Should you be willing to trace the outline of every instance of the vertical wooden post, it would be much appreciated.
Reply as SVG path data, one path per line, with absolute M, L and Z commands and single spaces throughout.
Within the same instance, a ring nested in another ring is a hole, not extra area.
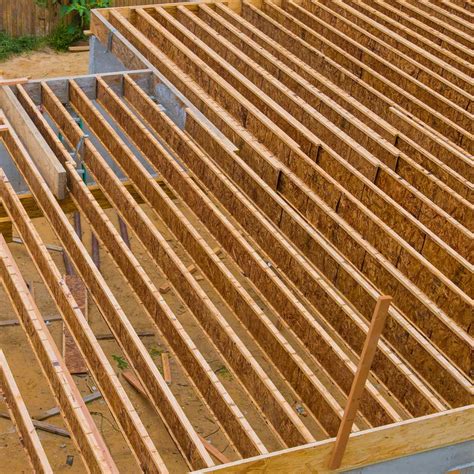
M 368 334 L 364 344 L 359 365 L 353 381 L 344 414 L 337 434 L 335 446 L 330 458 L 329 469 L 333 470 L 339 468 L 342 460 L 347 443 L 365 386 L 370 369 L 385 322 L 392 299 L 392 297 L 383 295 L 378 300 L 373 315 Z

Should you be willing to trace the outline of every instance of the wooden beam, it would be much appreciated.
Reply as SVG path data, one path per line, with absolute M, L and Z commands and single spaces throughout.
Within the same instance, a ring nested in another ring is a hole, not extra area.
M 344 413 L 338 432 L 333 452 L 329 464 L 329 469 L 334 470 L 340 467 L 342 460 L 353 425 L 357 411 L 359 407 L 361 398 L 372 364 L 373 360 L 385 323 L 390 305 L 392 301 L 392 297 L 382 295 L 378 300 L 372 318 L 366 340 L 364 345 L 356 374 L 354 378 Z
M 471 440 L 474 429 L 474 405 L 468 406 L 405 421 L 356 433 L 350 435 L 343 462 L 338 471 L 345 471 L 356 470 L 366 466 L 420 453 Z M 268 474 L 276 472 L 290 472 L 296 474 L 305 474 L 310 470 L 319 474 L 329 474 L 328 462 L 334 448 L 335 438 L 303 446 L 231 463 L 225 466 L 218 466 L 212 469 L 197 471 L 193 474 L 201 474 L 213 472 L 221 474 L 233 474 L 258 472 L 262 474 Z
M 6 401 L 11 417 L 15 424 L 34 471 L 40 473 L 53 473 L 52 469 L 42 445 L 36 432 L 29 414 L 9 366 L 4 354 L 0 349 L 0 388 Z
M 68 371 L 39 311 L 24 281 L 4 239 L 0 235 L 0 273 L 2 277 L 4 286 L 18 316 L 27 337 L 52 390 L 58 404 L 61 408 L 66 422 L 72 434 L 73 439 L 81 452 L 85 463 L 92 471 L 96 470 L 111 473 L 118 473 L 116 466 L 91 416 L 88 411 L 72 378 Z M 9 185 L 4 174 L 0 171 L 0 183 L 2 199 L 4 197 L 5 187 Z
M 21 106 L 13 91 L 8 87 L 0 87 L 0 107 L 17 134 L 45 180 L 55 196 L 59 199 L 63 199 L 67 195 L 66 184 L 66 175 L 64 169 L 35 127 L 31 120 Z
M 18 78 L 6 79 L 0 78 L 0 87 L 13 86 L 23 84 L 28 82 L 29 78 L 30 77 L 22 77 Z
M 34 429 L 42 431 L 66 438 L 71 438 L 71 435 L 69 431 L 52 424 L 37 420 L 31 419 Z M 0 412 L 0 418 L 11 419 L 11 415 L 8 413 Z

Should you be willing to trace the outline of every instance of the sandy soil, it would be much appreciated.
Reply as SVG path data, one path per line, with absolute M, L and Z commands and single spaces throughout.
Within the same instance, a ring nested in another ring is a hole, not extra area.
M 14 57 L 0 63 L 0 75 L 7 79 L 21 77 L 28 77 L 35 79 L 73 75 L 87 74 L 88 70 L 88 52 L 64 53 L 59 53 L 48 48 L 43 50 L 37 51 Z

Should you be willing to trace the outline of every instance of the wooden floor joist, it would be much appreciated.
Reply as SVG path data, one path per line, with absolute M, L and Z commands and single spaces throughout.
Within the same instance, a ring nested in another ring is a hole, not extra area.
M 226 358 L 248 390 L 254 397 L 261 409 L 276 427 L 280 427 L 281 436 L 290 447 L 313 438 L 291 408 L 235 333 L 226 323 L 182 262 L 178 258 L 162 236 L 157 233 L 143 211 L 137 205 L 133 206 L 131 198 L 123 193 L 119 180 L 115 177 L 115 186 L 112 186 L 112 180 L 106 183 L 104 173 L 108 172 L 92 161 L 94 151 L 86 139 L 85 146 L 85 159 L 88 167 L 113 201 L 129 224 L 133 223 L 138 236 L 151 255 L 170 280 L 173 286 L 212 338 L 218 348 Z M 78 127 L 66 133 L 64 120 L 55 113 L 51 113 L 67 137 L 71 137 L 73 133 L 79 133 Z M 72 104 L 82 112 L 84 106 L 80 105 L 77 89 L 72 84 L 71 89 Z M 50 113 L 53 108 L 47 107 Z M 86 158 L 92 158 L 89 163 Z M 109 176 L 114 174 L 109 170 Z M 75 139 L 80 139 L 76 134 Z
M 247 422 L 235 403 L 228 403 L 230 397 L 189 337 L 163 301 L 155 287 L 123 241 L 121 242 L 117 232 L 97 206 L 87 206 L 87 201 L 93 201 L 87 195 L 87 188 L 82 184 L 78 175 L 71 168 L 70 173 L 71 182 L 76 183 L 71 192 L 90 220 L 97 226 L 97 230 L 101 238 L 131 283 L 139 298 L 143 300 L 145 306 L 158 330 L 162 331 L 188 372 L 204 395 L 220 420 L 226 424 L 236 445 L 245 454 L 267 451 L 255 434 L 249 427 Z M 91 173 L 102 183 L 105 176 L 114 174 L 106 166 L 97 153 L 92 148 L 88 148 L 90 155 L 86 152 L 84 158 Z M 157 186 L 162 195 L 162 199 L 169 200 L 168 196 Z M 53 112 L 53 117 L 62 120 L 60 115 Z M 69 133 L 64 130 L 65 136 L 70 137 Z M 60 106 L 51 98 L 56 107 Z M 51 140 L 54 135 L 49 133 Z M 71 132 L 77 131 L 74 127 Z
M 40 365 L 49 382 L 57 402 L 61 408 L 66 422 L 75 441 L 83 456 L 84 462 L 90 472 L 101 472 L 114 473 L 118 472 L 117 468 L 81 397 L 77 388 L 63 361 L 61 356 L 30 294 L 4 239 L 0 235 L 1 268 L 0 268 L 3 284 L 13 305 Z M 1 196 L 4 196 L 9 184 L 3 172 L 0 177 Z
M 472 15 L 462 0 L 235 0 L 225 3 L 207 1 L 99 9 L 91 13 L 91 33 L 131 71 L 27 82 L 7 87 L 21 116 L 31 125 L 31 133 L 15 133 L 16 124 L 0 118 L 0 140 L 32 194 L 18 197 L 2 173 L 0 183 L 0 227 L 4 282 L 25 327 L 34 316 L 44 325 L 27 332 L 66 419 L 67 429 L 92 472 L 117 470 L 100 438 L 85 438 L 89 417 L 82 406 L 76 428 L 71 411 L 72 398 L 64 399 L 42 347 L 54 342 L 38 338 L 38 331 L 46 329 L 6 244 L 15 230 L 43 280 L 75 345 L 130 449 L 130 463 L 145 472 L 167 472 L 168 460 L 204 472 L 246 472 L 253 469 L 327 472 L 332 450 L 348 441 L 341 470 L 466 441 L 467 423 L 461 419 L 474 395 L 472 383 L 472 233 L 474 226 L 472 155 Z M 34 217 L 45 218 L 71 270 L 91 297 L 90 305 L 111 331 L 102 349 L 89 324 L 44 244 Z M 58 201 L 51 176 L 41 176 L 41 156 L 26 147 L 33 133 L 64 171 L 68 194 Z M 377 343 L 367 343 L 377 319 L 372 316 L 383 294 L 393 295 L 383 332 Z M 103 352 L 115 344 L 129 366 L 122 378 L 137 408 L 131 403 Z M 164 463 L 138 414 L 149 409 L 153 441 L 159 430 L 174 449 L 166 449 Z M 152 350 L 139 339 L 142 320 L 156 337 Z M 421 443 L 415 435 L 417 425 L 428 433 Z M 340 431 L 342 444 L 327 439 Z M 374 358 L 370 371 L 365 356 Z
M 52 474 L 53 471 L 37 433 L 35 429 L 25 404 L 3 352 L 0 349 L 0 390 L 4 397 L 17 430 L 32 466 L 35 472 L 47 474 Z M 4 248 L 4 240 L 0 245 Z
M 54 229 L 90 291 L 92 297 L 96 303 L 124 352 L 136 369 L 140 377 L 146 380 L 145 386 L 152 392 L 150 398 L 156 401 L 162 415 L 167 421 L 171 433 L 178 432 L 177 445 L 182 447 L 185 458 L 192 464 L 198 466 L 213 465 L 212 460 L 203 447 L 189 421 L 175 399 L 144 346 L 136 334 L 128 319 L 83 245 L 78 239 L 70 224 L 44 183 L 33 170 L 30 163 L 23 157 L 19 155 L 17 163 L 18 168 L 24 173 L 24 177 L 46 216 L 55 224 Z M 141 440 L 149 445 L 150 459 L 146 459 L 142 456 L 137 456 L 140 463 L 156 467 L 157 471 L 165 468 L 155 448 L 151 449 L 152 442 L 148 437 Z M 19 162 L 23 158 L 25 162 Z

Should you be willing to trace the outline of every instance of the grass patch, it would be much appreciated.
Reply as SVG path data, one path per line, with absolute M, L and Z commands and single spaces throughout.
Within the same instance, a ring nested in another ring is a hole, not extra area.
M 36 50 L 48 46 L 57 51 L 67 51 L 70 45 L 85 38 L 81 30 L 67 25 L 59 25 L 50 35 L 43 37 L 27 36 L 13 37 L 4 32 L 0 32 L 0 61 L 3 61 L 13 56 Z
M 78 28 L 71 25 L 59 25 L 46 39 L 47 44 L 52 48 L 58 51 L 67 51 L 70 45 L 77 41 L 81 40 L 85 38 L 81 30 Z
M 30 36 L 12 37 L 5 33 L 0 31 L 0 61 L 5 60 L 12 56 L 38 49 L 47 44 L 47 38 Z

